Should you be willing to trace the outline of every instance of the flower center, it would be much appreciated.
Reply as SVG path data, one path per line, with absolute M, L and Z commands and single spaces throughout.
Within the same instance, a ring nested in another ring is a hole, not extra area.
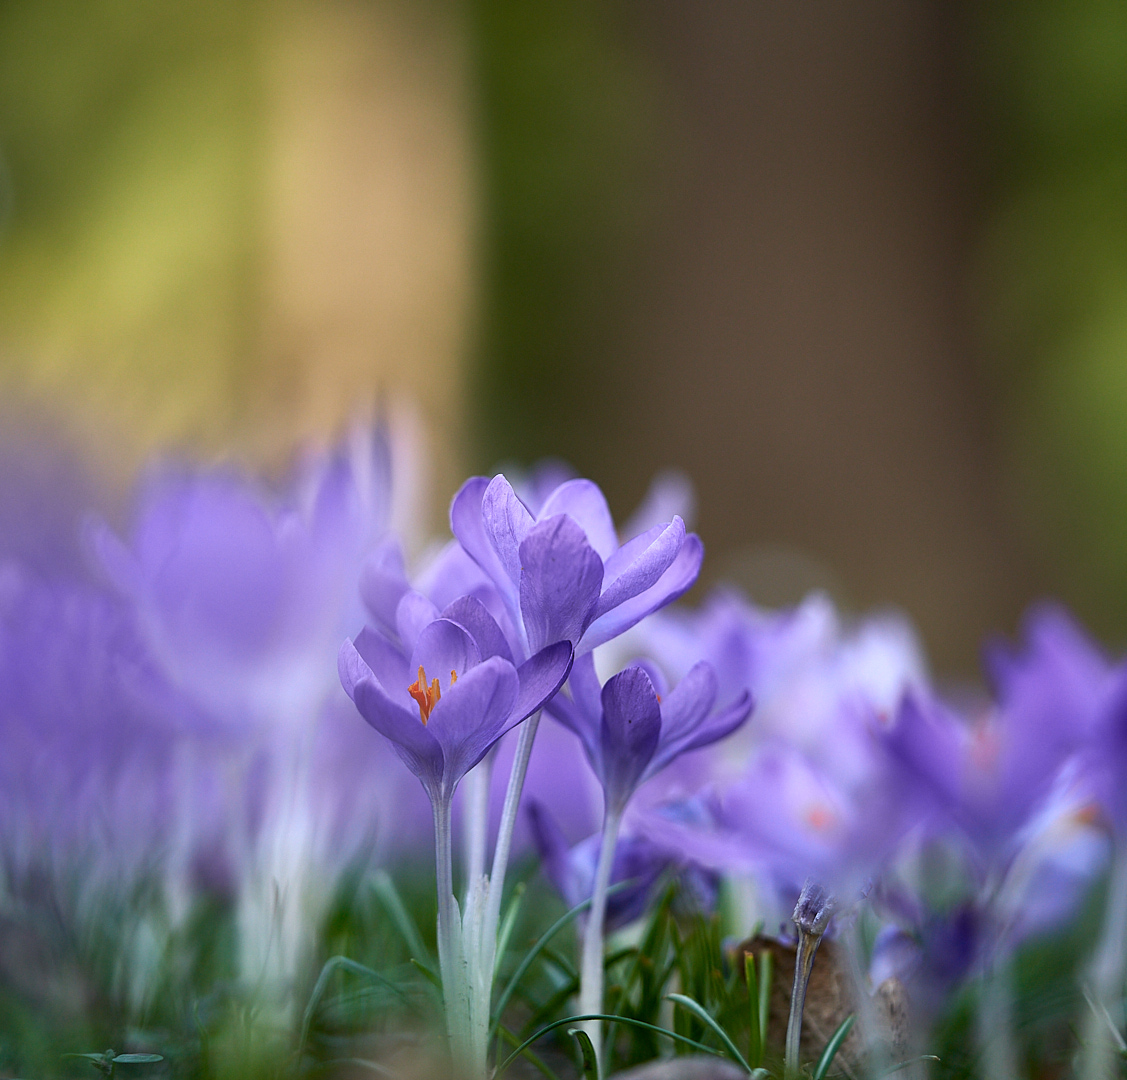
M 416 681 L 408 687 L 408 693 L 418 704 L 422 723 L 425 727 L 436 702 L 440 701 L 441 693 L 439 681 L 436 677 L 428 685 L 424 668 L 421 664 L 418 669 L 418 676 Z M 457 681 L 456 671 L 451 669 L 451 686 Z

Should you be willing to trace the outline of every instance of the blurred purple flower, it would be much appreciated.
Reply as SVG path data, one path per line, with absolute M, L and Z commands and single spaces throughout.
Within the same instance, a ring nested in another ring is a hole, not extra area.
M 540 854 L 544 872 L 570 908 L 592 897 L 601 840 L 600 834 L 595 833 L 571 847 L 550 813 L 536 799 L 530 799 L 526 809 L 536 847 Z M 661 876 L 676 862 L 676 855 L 647 838 L 626 835 L 618 839 L 610 877 L 611 886 L 629 881 L 631 886 L 607 896 L 606 925 L 610 928 L 620 927 L 633 921 L 643 913 Z
M 573 658 L 570 643 L 561 641 L 548 645 L 517 667 L 499 626 L 480 602 L 471 597 L 460 598 L 441 612 L 418 593 L 407 593 L 399 604 L 399 646 L 369 627 L 341 647 L 339 665 L 341 682 L 365 719 L 391 742 L 399 756 L 422 783 L 432 800 L 450 799 L 458 782 L 505 732 L 540 708 L 565 680 Z
M 380 433 L 364 449 L 342 450 L 309 460 L 279 498 L 234 469 L 194 472 L 163 469 L 152 473 L 142 488 L 131 544 L 127 547 L 102 523 L 92 523 L 87 533 L 113 583 L 134 602 L 152 649 L 173 677 L 207 707 L 238 721 L 306 723 L 334 687 L 332 660 L 342 637 L 360 616 L 355 588 L 364 556 L 387 527 L 390 499 L 385 440 Z
M 451 524 L 455 537 L 497 588 L 521 637 L 520 652 L 534 652 L 553 640 L 569 640 L 581 654 L 616 636 L 646 616 L 684 593 L 696 580 L 704 550 L 697 536 L 687 533 L 681 517 L 653 527 L 620 545 L 605 499 L 596 485 L 587 480 L 567 480 L 548 495 L 534 516 L 502 474 L 490 480 L 480 476 L 465 482 L 451 506 Z

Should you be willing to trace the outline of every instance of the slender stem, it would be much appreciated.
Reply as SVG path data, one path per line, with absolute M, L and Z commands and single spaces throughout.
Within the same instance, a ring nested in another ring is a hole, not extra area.
M 495 947 L 500 918 L 502 895 L 518 808 L 530 757 L 541 714 L 536 712 L 520 725 L 516 750 L 505 796 L 490 877 L 482 940 L 487 951 Z M 492 969 L 493 957 L 483 957 L 483 963 L 487 961 Z
M 607 896 L 622 813 L 621 808 L 608 808 L 605 813 L 599 857 L 594 880 L 591 905 L 584 933 L 580 972 L 579 1013 L 584 1014 L 602 1013 L 605 974 L 603 964 L 605 919 Z M 587 1020 L 581 1025 L 590 1038 L 597 1056 L 601 1057 L 601 1020 Z M 599 1067 L 601 1075 L 602 1064 L 600 1060 Z
M 490 789 L 496 748 L 495 746 L 486 755 L 463 779 L 464 807 L 465 812 L 463 838 L 466 870 L 465 889 L 467 897 L 472 891 L 477 881 L 484 875 L 488 830 Z
M 800 1070 L 800 1044 L 805 998 L 816 952 L 823 933 L 807 931 L 799 927 L 794 980 L 791 998 L 785 1047 L 785 1075 L 788 1079 L 798 1077 Z
M 451 796 L 444 796 L 433 800 L 436 860 L 437 898 L 437 942 L 447 1027 L 452 1053 L 457 1055 L 463 1026 L 462 1021 L 461 982 L 459 969 L 460 938 L 458 913 L 452 887 Z
M 1115 847 L 1101 941 L 1094 961 L 1091 979 L 1096 1008 L 1091 1009 L 1085 1027 L 1085 1051 L 1082 1075 L 1085 1080 L 1098 1080 L 1117 1075 L 1114 1065 L 1117 1039 L 1123 1022 L 1123 991 L 1127 958 L 1127 841 L 1120 838 Z

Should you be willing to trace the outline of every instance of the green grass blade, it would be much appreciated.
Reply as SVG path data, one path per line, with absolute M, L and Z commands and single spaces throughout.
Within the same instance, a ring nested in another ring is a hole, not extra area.
M 763 1045 L 761 1029 L 758 983 L 754 955 L 748 951 L 744 956 L 744 960 L 749 1006 L 749 1061 L 753 1068 L 760 1066 L 763 1060 Z
M 413 966 L 437 989 L 441 992 L 441 981 L 437 973 L 426 964 L 416 958 L 412 957 L 409 962 Z
M 568 1034 L 576 1039 L 580 1049 L 581 1059 L 581 1073 L 585 1080 L 599 1080 L 598 1064 L 593 1045 L 590 1038 L 586 1032 L 578 1028 L 568 1029 Z
M 364 976 L 394 991 L 405 1003 L 409 1004 L 409 999 L 402 989 L 379 973 L 342 955 L 337 955 L 326 961 L 318 977 L 304 1012 L 297 1052 L 299 1059 L 303 1052 L 307 1042 L 312 1020 L 332 974 L 336 971 L 342 969 Z
M 813 1073 L 813 1080 L 824 1080 L 828 1072 L 834 1058 L 847 1037 L 855 1022 L 855 1016 L 849 1015 L 837 1028 L 827 1043 Z
M 549 1080 L 560 1080 L 557 1074 L 528 1046 L 524 1046 L 519 1052 Z M 520 1047 L 520 1040 L 509 1030 L 505 1026 L 501 1025 L 498 1030 L 500 1037 L 514 1047 Z
M 490 1033 L 490 1040 L 494 1036 L 505 1008 L 515 989 L 540 953 L 553 937 L 580 914 L 590 906 L 591 901 L 589 897 L 568 911 L 553 923 L 534 944 L 519 965 L 500 996 L 494 1010 L 494 1017 Z M 607 892 L 608 896 L 634 884 L 632 879 L 611 887 Z
M 519 913 L 525 893 L 526 887 L 524 882 L 519 882 L 515 887 L 513 896 L 504 916 L 498 937 L 494 963 L 494 978 L 495 978 L 507 948 L 508 943 Z
M 922 1062 L 940 1062 L 941 1059 L 935 1055 L 922 1055 L 917 1057 L 896 1063 L 873 1077 L 873 1080 L 883 1080 L 883 1077 L 889 1076 L 910 1066 Z
M 512 1063 L 530 1045 L 549 1032 L 565 1025 L 588 1020 L 598 1020 L 607 1021 L 611 1020 L 652 1031 L 678 1042 L 715 1056 L 722 1056 L 716 1049 L 661 1027 L 630 1018 L 599 1013 L 601 1014 L 583 1014 L 566 1017 L 547 1025 L 528 1038 L 496 1068 L 494 1076 L 500 1076 Z
M 732 1056 L 747 1072 L 751 1073 L 751 1067 L 740 1052 L 733 1041 L 706 1009 L 696 1001 L 688 996 L 676 993 L 666 995 L 666 998 L 696 1015 L 703 1023 L 715 1033 Z
M 372 888 L 392 918 L 410 953 L 429 965 L 429 952 L 424 943 L 417 926 L 408 911 L 390 876 L 386 871 L 380 870 L 374 876 Z
M 758 988 L 759 1029 L 762 1049 L 765 1054 L 768 1041 L 768 1029 L 770 1006 L 770 1000 L 773 978 L 774 957 L 769 950 L 762 950 L 759 955 Z

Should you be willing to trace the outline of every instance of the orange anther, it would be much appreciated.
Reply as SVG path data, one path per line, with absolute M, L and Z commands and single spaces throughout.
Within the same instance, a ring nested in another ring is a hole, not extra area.
M 440 686 L 437 678 L 432 680 L 428 687 L 423 665 L 419 665 L 417 681 L 408 687 L 408 693 L 418 703 L 421 721 L 425 725 L 435 705 L 441 697 Z

